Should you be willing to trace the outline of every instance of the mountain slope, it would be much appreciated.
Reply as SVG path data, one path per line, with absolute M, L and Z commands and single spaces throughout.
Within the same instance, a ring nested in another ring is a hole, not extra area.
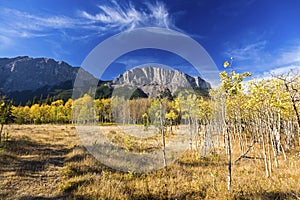
M 199 77 L 193 77 L 179 71 L 162 68 L 154 67 L 148 66 L 150 67 L 136 68 L 127 71 L 123 74 L 118 76 L 113 82 L 112 84 L 114 88 L 128 87 L 137 88 L 141 89 L 146 94 L 151 97 L 155 97 L 158 91 L 163 89 L 164 91 L 167 87 L 171 94 L 174 94 L 178 89 L 183 88 L 191 88 L 201 90 L 207 90 L 211 88 L 210 84 L 204 80 Z
M 29 101 L 36 104 L 39 101 L 44 101 L 50 97 L 52 99 L 61 99 L 66 100 L 72 97 L 73 85 L 76 78 L 79 67 L 73 67 L 65 62 L 47 58 L 32 58 L 25 56 L 13 58 L 0 58 L 0 95 L 5 94 L 8 98 L 13 99 L 15 104 L 25 104 Z M 103 81 L 99 80 L 95 98 L 108 98 L 116 91 L 120 93 L 128 93 L 129 89 L 132 91 L 130 98 L 151 97 L 156 97 L 161 90 L 169 97 L 175 94 L 180 88 L 191 88 L 197 91 L 203 95 L 207 95 L 207 91 L 211 88 L 210 84 L 199 77 L 193 77 L 176 70 L 172 70 L 150 66 L 148 67 L 131 69 L 120 75 L 114 81 Z M 83 70 L 82 78 L 83 83 L 86 87 L 90 87 L 90 83 L 94 82 L 96 78 L 89 73 Z
M 8 58 L 0 59 L 0 80 L 1 78 L 0 86 L 4 93 L 18 91 L 31 90 L 35 90 L 42 87 L 47 86 L 53 86 L 63 82 L 75 79 L 78 69 L 71 66 L 64 62 L 59 62 L 52 59 L 44 58 L 32 58 L 25 56 L 24 57 Z
M 31 58 L 27 56 L 19 56 L 21 57 L 9 58 L 0 58 L 0 91 L 7 96 L 15 101 L 16 104 L 23 104 L 34 99 L 46 99 L 48 95 L 53 97 L 63 93 L 66 99 L 67 98 L 71 97 L 72 93 L 73 84 L 77 74 L 79 67 L 73 67 L 65 62 L 47 58 Z M 87 71 L 85 75 L 86 82 L 92 79 L 96 79 L 91 75 Z

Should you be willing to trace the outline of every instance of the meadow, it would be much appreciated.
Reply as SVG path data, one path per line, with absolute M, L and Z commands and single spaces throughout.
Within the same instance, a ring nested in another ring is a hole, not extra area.
M 73 125 L 9 125 L 5 126 L 6 140 L 1 143 L 0 152 L 0 199 L 92 199 L 300 199 L 300 163 L 299 144 L 294 149 L 285 151 L 286 161 L 282 154 L 278 154 L 278 168 L 273 167 L 270 176 L 266 177 L 261 145 L 255 144 L 247 156 L 237 160 L 243 153 L 237 144 L 232 146 L 232 158 L 233 162 L 232 169 L 232 186 L 230 191 L 227 190 L 227 172 L 226 153 L 222 144 L 213 148 L 205 156 L 199 156 L 196 151 L 187 149 L 182 155 L 172 163 L 168 163 L 168 169 L 161 169 L 146 173 L 122 172 L 115 170 L 104 165 L 92 156 L 84 147 Z M 148 148 L 150 140 L 138 148 Z M 123 133 L 116 133 L 121 137 Z M 111 125 L 111 129 L 116 128 Z M 132 149 L 138 151 L 142 149 Z

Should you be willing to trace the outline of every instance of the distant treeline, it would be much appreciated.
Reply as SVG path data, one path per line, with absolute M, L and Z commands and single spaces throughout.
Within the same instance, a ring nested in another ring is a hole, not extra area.
M 57 85 L 53 86 L 45 86 L 36 90 L 15 91 L 11 92 L 5 94 L 6 97 L 11 100 L 14 105 L 31 106 L 35 104 L 51 104 L 51 102 L 58 100 L 62 100 L 66 103 L 72 96 L 73 88 L 73 84 L 74 84 L 72 80 L 68 80 L 70 81 L 63 82 Z M 110 98 L 113 90 L 109 85 L 110 81 L 99 81 L 96 92 L 96 98 Z M 2 97 L 5 93 L 1 94 L 1 88 L 0 90 L 0 94 Z
M 57 100 L 50 103 L 41 103 L 43 104 L 36 103 L 32 105 L 20 106 L 12 106 L 12 114 L 17 124 L 25 124 L 58 123 L 93 123 L 97 122 L 104 123 L 111 123 L 113 122 L 131 124 L 144 124 L 146 120 L 150 120 L 150 115 L 154 120 L 155 114 L 153 108 L 158 109 L 158 101 L 160 100 L 154 99 L 142 98 L 127 100 L 121 97 L 94 99 L 86 93 L 84 96 L 76 100 L 68 99 L 66 102 L 62 100 Z M 173 102 L 166 99 L 161 99 L 166 109 L 164 112 L 168 113 L 172 108 Z

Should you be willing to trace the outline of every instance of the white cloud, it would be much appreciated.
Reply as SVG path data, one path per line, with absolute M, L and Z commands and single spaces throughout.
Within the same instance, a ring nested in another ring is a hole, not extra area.
M 276 50 L 272 49 L 269 49 L 267 45 L 267 41 L 260 41 L 244 46 L 240 48 L 226 50 L 225 55 L 228 56 L 232 56 L 240 65 L 236 67 L 240 70 L 249 70 L 253 72 L 253 76 L 257 77 L 259 79 L 267 79 L 272 77 L 272 74 L 282 74 L 287 72 L 292 69 L 296 70 L 300 70 L 300 44 L 286 45 L 280 49 Z
M 12 40 L 9 38 L 5 36 L 1 35 L 0 36 L 0 42 L 1 44 L 0 49 L 3 49 L 8 47 L 12 44 Z
M 52 30 L 59 30 L 61 31 L 54 34 L 62 34 L 65 38 L 66 34 L 64 30 L 70 30 L 67 36 L 68 36 L 72 39 L 106 34 L 110 32 L 117 32 L 142 27 L 159 27 L 170 28 L 168 27 L 176 28 L 172 25 L 170 16 L 164 4 L 158 2 L 154 4 L 146 3 L 144 8 L 137 9 L 132 3 L 120 4 L 113 0 L 110 4 L 103 5 L 99 5 L 98 13 L 94 14 L 81 10 L 77 16 L 71 17 L 62 15 L 58 16 L 48 15 L 38 15 L 20 11 L 16 9 L 4 8 L 0 9 L 0 20 L 2 23 L 0 27 L 1 34 L 6 37 L 31 38 L 48 36 Z M 87 32 L 80 32 L 80 30 L 90 30 Z
M 254 43 L 248 44 L 240 48 L 230 49 L 225 52 L 225 54 L 229 57 L 233 57 L 238 60 L 242 61 L 249 60 L 260 60 L 262 51 L 265 49 L 267 42 L 265 41 L 259 41 Z
M 170 24 L 170 21 L 168 12 L 163 4 L 157 2 L 155 5 L 149 4 L 147 4 L 147 5 L 149 9 L 151 14 L 149 15 L 154 19 L 152 19 L 155 24 L 156 25 L 162 27 L 169 28 Z
M 250 80 L 243 81 L 242 84 L 243 87 L 245 92 L 249 91 L 248 90 L 249 84 L 250 81 L 254 80 L 257 82 L 264 80 L 268 80 L 274 78 L 274 76 L 286 75 L 288 73 L 292 71 L 293 72 L 300 73 L 300 65 L 292 65 L 290 66 L 282 67 L 271 69 L 260 74 L 259 74 L 252 76 Z
M 261 78 L 267 79 L 272 77 L 272 75 L 280 75 L 285 74 L 292 70 L 292 71 L 300 73 L 300 45 L 295 44 L 294 46 L 289 46 L 284 49 L 282 49 L 277 52 L 272 56 L 272 60 L 268 60 L 268 62 L 262 63 L 263 68 L 267 70 L 262 73 L 258 75 L 260 79 Z
M 171 24 L 171 20 L 168 12 L 164 4 L 158 2 L 155 4 L 146 3 L 146 10 L 138 10 L 134 5 L 130 3 L 125 5 L 120 6 L 116 1 L 112 1 L 112 5 L 102 5 L 98 6 L 100 11 L 96 14 L 91 14 L 85 11 L 81 11 L 81 16 L 88 20 L 92 23 L 101 23 L 104 28 L 108 29 L 113 28 L 129 30 L 140 27 L 152 27 L 150 26 L 169 28 L 170 26 L 175 27 Z
M 291 46 L 281 50 L 275 60 L 273 64 L 276 66 L 284 66 L 289 65 L 300 64 L 300 43 L 299 45 Z
M 44 17 L 33 15 L 29 13 L 20 11 L 15 9 L 5 8 L 1 10 L 0 19 L 2 22 L 2 26 L 0 26 L 1 33 L 9 37 L 31 38 L 36 37 L 40 37 L 47 36 L 49 30 L 60 29 L 65 29 L 78 27 L 86 23 L 82 21 L 74 19 L 64 16 L 54 16 Z
M 39 32 L 24 29 L 16 28 L 10 28 L 12 29 L 4 28 L 0 27 L 0 31 L 3 37 L 5 37 L 11 40 L 11 37 L 28 38 L 39 37 L 43 37 L 49 35 L 46 33 L 37 33 Z
M 273 77 L 274 76 L 278 76 L 286 74 L 291 71 L 295 72 L 300 73 L 300 64 L 298 65 L 291 65 L 283 67 L 274 68 L 264 72 L 263 73 L 256 76 L 255 78 L 259 80 L 264 79 L 269 79 Z

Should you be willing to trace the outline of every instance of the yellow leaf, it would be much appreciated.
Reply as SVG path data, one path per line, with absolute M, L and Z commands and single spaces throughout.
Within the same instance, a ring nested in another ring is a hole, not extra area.
M 229 66 L 230 65 L 228 61 L 225 61 L 223 65 L 224 67 L 225 68 Z

